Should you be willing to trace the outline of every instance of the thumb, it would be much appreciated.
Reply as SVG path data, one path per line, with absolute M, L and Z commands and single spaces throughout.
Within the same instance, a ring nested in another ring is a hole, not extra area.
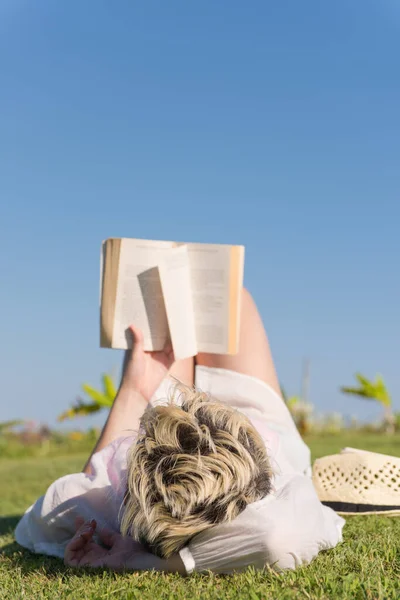
M 143 351 L 144 343 L 144 337 L 143 333 L 141 329 L 133 325 L 130 325 L 129 330 L 131 333 L 133 342 L 132 349 L 133 353 L 141 352 Z
M 136 357 L 143 352 L 144 341 L 144 337 L 142 332 L 137 326 L 131 325 L 127 328 L 126 333 L 130 334 L 132 341 L 131 348 L 125 351 L 123 362 L 122 373 L 122 379 L 123 379 L 127 371 L 129 365 L 132 360 Z

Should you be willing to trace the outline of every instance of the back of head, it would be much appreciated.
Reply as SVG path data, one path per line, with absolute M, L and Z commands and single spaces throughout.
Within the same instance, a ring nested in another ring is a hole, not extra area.
M 180 407 L 172 401 L 167 405 L 152 407 L 145 414 L 142 420 L 142 432 L 130 450 L 128 457 L 128 485 L 121 525 L 122 534 L 131 536 L 146 544 L 153 553 L 166 558 L 176 553 L 196 534 L 214 525 L 232 520 L 249 504 L 266 496 L 271 488 L 271 472 L 265 446 L 261 438 L 248 419 L 235 409 L 209 398 L 206 394 L 180 386 Z

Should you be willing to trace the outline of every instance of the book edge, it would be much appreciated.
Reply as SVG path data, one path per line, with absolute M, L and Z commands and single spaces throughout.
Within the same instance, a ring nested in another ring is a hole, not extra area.
M 241 304 L 243 283 L 244 265 L 244 246 L 232 246 L 230 254 L 230 272 L 229 311 L 228 334 L 228 343 L 227 354 L 233 355 L 238 353 L 239 349 L 240 322 L 241 316 Z

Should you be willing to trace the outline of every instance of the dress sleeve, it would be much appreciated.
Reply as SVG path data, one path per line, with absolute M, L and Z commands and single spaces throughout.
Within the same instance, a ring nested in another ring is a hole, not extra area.
M 292 478 L 275 493 L 263 500 L 251 505 L 231 523 L 214 527 L 194 537 L 187 547 L 179 553 L 188 573 L 195 571 L 201 572 L 210 570 L 216 573 L 229 573 L 242 571 L 251 565 L 258 569 L 262 569 L 268 565 L 277 570 L 292 569 L 304 564 L 308 564 L 320 551 L 333 547 L 342 540 L 342 529 L 345 521 L 331 510 L 320 503 L 310 479 L 305 476 L 297 475 Z
M 95 518 L 101 528 L 106 526 L 118 531 L 118 517 L 124 493 L 124 478 L 126 470 L 126 452 L 132 442 L 132 438 L 124 438 L 114 442 L 99 452 L 93 455 L 91 462 L 91 474 L 78 473 L 64 476 L 51 484 L 46 493 L 35 502 L 26 512 L 18 524 L 15 533 L 16 542 L 33 552 L 55 556 L 63 558 L 65 547 L 75 533 L 75 518 L 80 516 L 87 520 Z

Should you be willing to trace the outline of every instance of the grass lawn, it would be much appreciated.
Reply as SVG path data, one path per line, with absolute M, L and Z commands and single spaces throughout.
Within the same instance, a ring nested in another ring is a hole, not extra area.
M 48 458 L 3 459 L 0 464 L 0 600 L 41 599 L 93 599 L 110 598 L 166 600 L 239 598 L 245 600 L 267 599 L 280 600 L 296 598 L 321 599 L 400 599 L 400 518 L 380 517 L 353 517 L 348 519 L 344 532 L 344 543 L 333 550 L 322 554 L 308 567 L 278 575 L 272 572 L 258 573 L 251 570 L 243 574 L 231 576 L 195 575 L 187 578 L 171 575 L 144 573 L 121 575 L 105 572 L 75 571 L 65 567 L 60 560 L 34 555 L 20 549 L 13 541 L 13 530 L 19 518 L 28 505 L 44 492 L 48 484 L 61 475 L 80 470 L 87 456 L 83 454 Z M 376 434 L 348 434 L 308 437 L 314 458 L 334 452 L 345 446 L 352 446 L 400 456 L 400 436 L 388 437 Z

